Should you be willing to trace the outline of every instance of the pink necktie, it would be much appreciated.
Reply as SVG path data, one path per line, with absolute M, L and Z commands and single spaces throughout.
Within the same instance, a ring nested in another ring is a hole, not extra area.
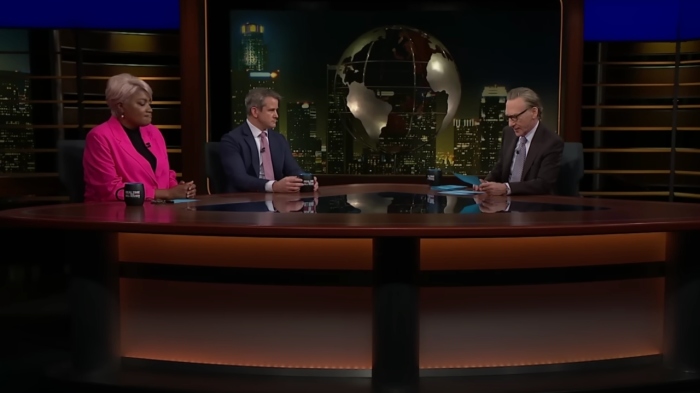
M 261 155 L 264 175 L 267 180 L 275 180 L 273 167 L 270 152 L 269 142 L 267 136 L 267 131 L 263 131 L 261 134 Z

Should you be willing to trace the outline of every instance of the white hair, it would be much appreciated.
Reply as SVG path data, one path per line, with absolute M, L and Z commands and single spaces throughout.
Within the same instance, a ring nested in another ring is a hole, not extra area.
M 148 96 L 149 100 L 152 100 L 152 89 L 146 82 L 128 73 L 123 73 L 111 77 L 108 81 L 105 93 L 107 104 L 111 110 L 112 114 L 117 117 L 121 115 L 118 106 L 119 103 L 123 103 L 129 100 L 134 94 L 140 90 L 144 91 Z

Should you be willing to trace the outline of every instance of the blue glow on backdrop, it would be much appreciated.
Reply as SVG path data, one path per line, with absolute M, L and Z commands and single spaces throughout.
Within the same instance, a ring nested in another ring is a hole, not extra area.
M 180 24 L 180 0 L 122 0 L 118 3 L 89 0 L 23 0 L 4 2 L 0 15 L 0 27 L 11 28 L 49 28 L 142 29 L 178 29 Z M 585 41 L 667 41 L 700 39 L 700 24 L 696 21 L 700 12 L 700 0 L 585 0 Z
M 121 0 L 117 2 L 105 2 L 93 0 L 15 0 L 13 1 L 3 1 L 2 8 L 0 12 L 0 27 L 25 28 L 70 28 L 159 30 L 160 29 L 179 29 L 180 23 L 180 0 Z
M 697 23 L 697 17 L 700 12 L 700 1 L 696 0 L 586 0 L 584 4 L 585 8 L 584 21 L 584 40 L 589 41 L 668 41 L 700 39 L 700 23 Z

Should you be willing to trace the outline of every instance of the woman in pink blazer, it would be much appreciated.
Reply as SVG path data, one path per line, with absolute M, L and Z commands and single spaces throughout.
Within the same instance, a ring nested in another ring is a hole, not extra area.
M 113 115 L 108 120 L 92 129 L 86 136 L 84 156 L 83 160 L 85 189 L 85 202 L 108 201 L 118 200 L 115 193 L 127 183 L 143 183 L 147 199 L 168 199 L 191 198 L 196 197 L 196 187 L 193 182 L 177 182 L 175 172 L 170 169 L 165 141 L 160 131 L 152 123 L 152 91 L 149 85 L 140 79 L 129 74 L 121 74 L 109 78 L 106 90 L 106 99 Z

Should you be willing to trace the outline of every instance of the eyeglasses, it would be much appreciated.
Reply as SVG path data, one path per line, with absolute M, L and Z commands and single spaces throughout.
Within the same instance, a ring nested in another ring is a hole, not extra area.
M 521 112 L 515 115 L 507 115 L 505 116 L 508 121 L 517 121 L 518 118 L 523 114 L 529 110 L 533 108 L 529 107 L 527 108 Z

